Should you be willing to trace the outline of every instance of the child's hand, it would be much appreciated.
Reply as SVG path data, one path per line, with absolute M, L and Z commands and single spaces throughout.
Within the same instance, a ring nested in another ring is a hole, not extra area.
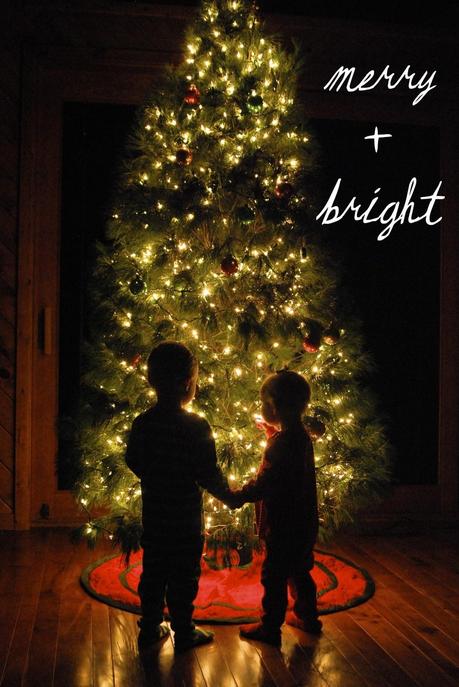
M 276 427 L 267 423 L 263 419 L 261 415 L 255 415 L 255 419 L 256 427 L 261 430 L 265 431 L 267 439 L 271 438 L 278 431 Z

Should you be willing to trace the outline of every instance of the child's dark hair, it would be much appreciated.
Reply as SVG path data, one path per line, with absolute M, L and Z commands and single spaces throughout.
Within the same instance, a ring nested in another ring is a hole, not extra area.
M 198 365 L 197 360 L 191 351 L 184 345 L 178 342 L 172 341 L 163 341 L 150 352 L 147 364 L 148 368 L 148 380 L 151 386 L 158 391 L 165 392 L 174 393 L 185 381 L 191 377 L 196 370 Z
M 264 382 L 261 389 L 273 400 L 277 411 L 281 414 L 297 414 L 302 415 L 305 411 L 309 403 L 311 395 L 310 386 L 303 376 L 293 371 L 283 370 L 269 376 Z

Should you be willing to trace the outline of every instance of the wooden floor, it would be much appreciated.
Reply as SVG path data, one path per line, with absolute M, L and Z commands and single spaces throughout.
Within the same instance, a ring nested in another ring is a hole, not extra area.
M 318 687 L 443 687 L 459 685 L 459 536 L 456 530 L 379 536 L 345 536 L 328 548 L 365 567 L 375 579 L 377 591 L 370 601 L 351 610 L 324 616 L 324 634 L 317 640 L 284 625 L 281 649 L 239 640 L 237 626 L 215 626 L 216 642 L 175 658 L 170 638 L 141 663 L 136 648 L 137 616 L 111 608 L 88 597 L 79 585 L 78 578 L 82 568 L 104 552 L 89 552 L 83 543 L 75 546 L 69 542 L 68 531 L 47 529 L 20 533 L 0 532 L 1 562 L 0 579 L 0 686 L 9 687 L 20 685 L 102 687 L 160 686 L 201 687 L 280 687 L 298 685 Z

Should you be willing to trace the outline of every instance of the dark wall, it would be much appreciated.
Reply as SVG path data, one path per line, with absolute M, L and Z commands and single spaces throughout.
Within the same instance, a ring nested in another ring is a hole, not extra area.
M 14 16 L 19 3 L 13 1 L 2 5 L 0 23 L 0 525 L 12 526 L 14 509 L 14 471 L 16 338 L 17 246 L 19 158 L 20 133 L 19 128 L 20 106 L 20 44 L 16 39 Z M 8 35 L 1 34 L 8 26 Z

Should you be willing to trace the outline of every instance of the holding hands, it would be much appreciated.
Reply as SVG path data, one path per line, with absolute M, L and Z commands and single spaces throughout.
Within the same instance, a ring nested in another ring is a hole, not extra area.
M 231 509 L 236 509 L 241 507 L 248 500 L 245 496 L 244 489 L 238 489 L 230 492 L 226 497 L 224 503 Z M 255 415 L 255 422 L 257 428 L 265 432 L 266 437 L 268 440 L 277 433 L 278 428 L 266 422 L 261 415 Z

